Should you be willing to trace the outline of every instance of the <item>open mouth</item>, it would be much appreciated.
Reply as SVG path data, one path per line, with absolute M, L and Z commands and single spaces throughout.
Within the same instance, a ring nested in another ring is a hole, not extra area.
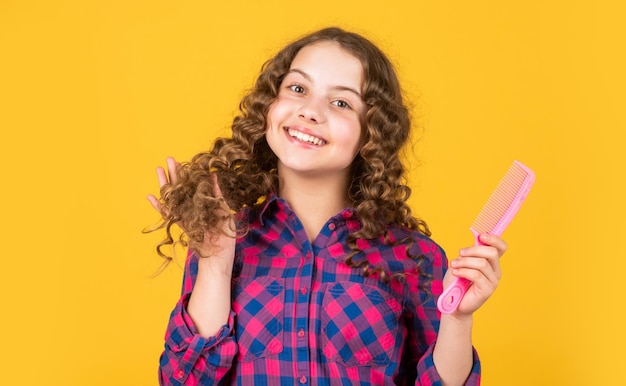
M 287 132 L 290 137 L 295 138 L 300 141 L 318 146 L 321 146 L 327 143 L 326 141 L 320 138 L 307 134 L 301 132 L 293 129 L 287 128 Z

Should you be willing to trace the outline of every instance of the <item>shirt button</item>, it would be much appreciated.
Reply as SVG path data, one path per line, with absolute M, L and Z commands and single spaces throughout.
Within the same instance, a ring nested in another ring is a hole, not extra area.
M 300 329 L 298 332 L 298 337 L 300 338 L 304 338 L 305 334 L 305 333 L 304 329 Z
M 176 375 L 177 378 L 180 379 L 184 378 L 185 372 L 183 370 L 179 370 Z
M 335 230 L 336 226 L 334 223 L 330 223 L 328 226 L 328 227 L 331 231 L 334 230 Z
M 306 384 L 307 382 L 307 377 L 304 375 L 302 375 L 299 380 L 301 384 Z
M 308 291 L 307 287 L 303 287 L 300 289 L 300 293 L 303 295 L 306 295 Z
M 308 253 L 307 251 L 306 258 L 308 258 L 308 259 L 312 257 L 312 253 L 309 251 Z

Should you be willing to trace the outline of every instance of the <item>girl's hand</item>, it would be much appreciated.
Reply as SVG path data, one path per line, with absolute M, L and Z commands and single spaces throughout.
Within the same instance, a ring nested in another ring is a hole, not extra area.
M 500 259 L 507 249 L 507 244 L 498 236 L 486 234 L 479 235 L 480 242 L 485 245 L 476 245 L 461 249 L 458 258 L 451 261 L 449 270 L 444 278 L 444 289 L 450 284 L 455 276 L 461 277 L 469 280 L 473 282 L 466 293 L 454 314 L 458 316 L 470 315 L 482 306 L 485 302 L 493 293 L 497 287 L 502 275 L 500 263 Z
M 206 264 L 210 260 L 215 267 L 230 275 L 232 271 L 236 240 L 236 233 L 234 220 L 229 211 L 225 210 L 222 214 L 231 217 L 230 221 L 225 222 L 221 233 L 217 235 L 211 232 L 205 231 L 202 243 L 193 243 L 192 247 L 197 254 L 202 257 L 211 257 L 208 259 L 199 259 Z M 178 182 L 177 177 L 177 169 L 180 164 L 176 162 L 173 157 L 166 158 L 167 172 L 161 167 L 157 167 L 156 171 L 160 187 L 170 184 L 175 184 Z M 163 206 L 158 198 L 150 193 L 147 198 L 155 210 L 162 215 Z M 213 196 L 217 198 L 224 198 L 218 184 L 216 175 L 212 175 L 213 181 Z M 185 225 L 179 223 L 177 225 L 185 232 Z

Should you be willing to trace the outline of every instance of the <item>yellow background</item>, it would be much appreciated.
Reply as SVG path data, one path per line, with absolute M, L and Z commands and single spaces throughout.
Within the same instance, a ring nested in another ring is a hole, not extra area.
M 537 171 L 537 184 L 505 236 L 511 247 L 503 262 L 505 276 L 495 296 L 477 314 L 474 340 L 484 364 L 484 385 L 613 385 L 623 381 L 625 347 L 624 292 L 626 257 L 621 242 L 624 236 L 625 97 L 624 8 L 622 1 L 416 1 L 368 3 L 362 0 L 295 2 L 291 1 L 167 1 L 161 0 L 33 1 L 3 0 L 0 4 L 1 255 L 0 276 L 1 315 L 0 383 L 7 385 L 154 385 L 166 322 L 180 290 L 181 271 L 175 264 L 155 279 L 149 278 L 161 262 L 153 249 L 161 235 L 141 235 L 141 229 L 157 220 L 144 196 L 158 190 L 154 170 L 170 154 L 183 161 L 209 146 L 215 135 L 225 134 L 244 90 L 251 85 L 263 61 L 292 38 L 322 26 L 339 25 L 368 35 L 392 57 L 423 129 L 410 155 L 414 210 L 429 222 L 436 240 L 454 257 L 458 248 L 472 243 L 468 227 L 513 159 L 519 159 Z

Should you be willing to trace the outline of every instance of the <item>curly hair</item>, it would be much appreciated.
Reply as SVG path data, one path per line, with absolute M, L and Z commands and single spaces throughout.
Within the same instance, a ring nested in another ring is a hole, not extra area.
M 362 125 L 363 144 L 351 167 L 349 194 L 363 227 L 349 235 L 348 243 L 352 251 L 345 261 L 349 266 L 362 269 L 365 276 L 378 272 L 385 281 L 395 275 L 370 265 L 365 257 L 359 255 L 357 240 L 381 238 L 388 244 L 407 244 L 407 255 L 413 241 L 408 239 L 391 241 L 388 236 L 388 226 L 392 224 L 408 228 L 430 237 L 430 232 L 425 222 L 414 217 L 407 203 L 411 191 L 404 181 L 405 170 L 400 158 L 400 152 L 408 140 L 411 127 L 410 114 L 404 102 L 398 79 L 392 64 L 381 50 L 361 35 L 333 27 L 320 30 L 290 43 L 264 64 L 254 86 L 243 98 L 239 106 L 240 111 L 232 123 L 232 138 L 217 138 L 212 149 L 196 155 L 191 161 L 178 167 L 178 183 L 165 185 L 161 190 L 163 221 L 157 229 L 166 228 L 167 237 L 156 247 L 159 255 L 169 260 L 168 256 L 162 252 L 162 247 L 176 243 L 170 230 L 174 223 L 183 223 L 191 247 L 203 240 L 206 232 L 217 235 L 223 228 L 224 221 L 230 221 L 223 209 L 230 209 L 233 215 L 244 208 L 259 205 L 270 193 L 278 191 L 277 159 L 265 139 L 268 110 L 278 95 L 281 83 L 297 54 L 303 47 L 322 41 L 335 42 L 362 62 L 364 81 L 361 92 L 367 110 Z M 212 174 L 216 174 L 224 199 L 213 198 Z M 188 246 L 183 233 L 177 242 Z M 246 224 L 238 224 L 238 231 L 245 232 Z M 424 256 L 408 256 L 418 260 L 418 268 Z

